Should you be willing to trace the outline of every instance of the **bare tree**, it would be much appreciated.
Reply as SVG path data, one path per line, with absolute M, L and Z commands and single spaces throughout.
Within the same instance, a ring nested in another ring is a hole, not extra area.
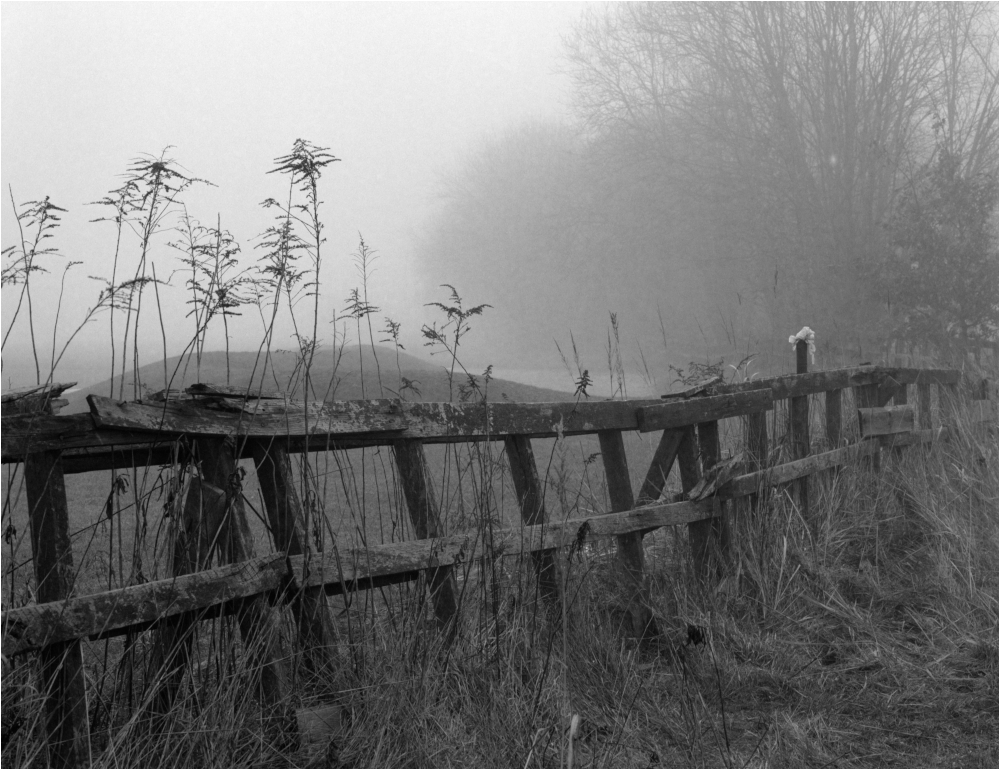
M 723 263 L 736 288 L 770 300 L 772 317 L 809 315 L 813 323 L 832 329 L 849 314 L 861 325 L 871 324 L 880 312 L 877 302 L 868 303 L 866 315 L 855 312 L 858 298 L 866 295 L 868 268 L 882 241 L 881 229 L 906 181 L 927 163 L 934 151 L 934 126 L 945 121 L 952 154 L 963 158 L 969 169 L 996 168 L 996 9 L 983 4 L 859 3 L 658 3 L 615 5 L 584 18 L 569 46 L 570 69 L 576 84 L 577 110 L 593 137 L 617 136 L 616 145 L 633 166 L 659 172 L 713 213 L 706 222 L 711 230 L 723 219 L 739 223 L 740 238 L 720 242 L 715 250 L 735 257 Z

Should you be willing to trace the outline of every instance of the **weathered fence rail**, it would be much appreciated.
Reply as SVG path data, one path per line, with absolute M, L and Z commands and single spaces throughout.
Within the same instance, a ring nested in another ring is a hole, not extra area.
M 409 403 L 389 400 L 302 404 L 275 393 L 242 394 L 231 388 L 202 385 L 161 395 L 163 402 L 127 403 L 89 395 L 90 414 L 57 416 L 62 384 L 3 396 L 2 463 L 24 463 L 38 603 L 3 611 L 3 655 L 38 653 L 46 686 L 50 763 L 83 764 L 88 756 L 88 730 L 81 641 L 155 629 L 164 670 L 175 672 L 158 704 L 169 709 L 196 622 L 207 617 L 235 613 L 246 643 L 270 624 L 274 605 L 292 604 L 302 649 L 313 652 L 316 665 L 327 665 L 323 652 L 332 642 L 324 596 L 410 579 L 424 571 L 442 630 L 454 635 L 458 608 L 455 566 L 484 557 L 487 547 L 476 533 L 444 535 L 422 445 L 446 442 L 503 441 L 522 516 L 522 525 L 490 533 L 489 556 L 531 553 L 544 599 L 559 602 L 557 549 L 614 536 L 634 635 L 656 633 L 644 586 L 642 534 L 663 526 L 687 524 L 695 566 L 705 575 L 728 546 L 727 500 L 757 496 L 769 486 L 799 482 L 801 506 L 809 508 L 805 477 L 867 456 L 877 461 L 883 446 L 899 447 L 941 438 L 949 428 L 931 419 L 931 386 L 940 388 L 943 420 L 960 379 L 959 371 L 866 366 L 735 384 L 710 383 L 659 400 L 514 404 Z M 200 470 L 187 493 L 172 577 L 88 596 L 73 596 L 73 559 L 63 474 L 179 462 L 195 464 Z M 347 449 L 391 445 L 416 541 L 310 553 L 288 453 Z M 609 513 L 558 522 L 548 521 L 530 439 L 597 434 L 612 504 Z M 239 489 L 229 482 L 240 458 L 253 458 L 277 552 L 255 558 Z M 622 431 L 663 432 L 639 493 L 632 493 Z M 791 400 L 789 461 L 770 466 L 766 413 L 785 398 Z M 280 652 L 264 646 L 259 663 L 263 701 L 280 702 L 285 688 Z M 745 450 L 730 459 L 721 457 L 719 421 L 736 417 L 745 420 Z M 824 394 L 826 452 L 810 454 L 809 396 Z M 861 440 L 845 445 L 842 394 L 854 389 Z M 679 468 L 682 493 L 661 501 L 673 465 Z M 209 540 L 223 545 L 218 565 L 207 569 Z M 916 387 L 916 404 L 909 402 L 907 386 Z

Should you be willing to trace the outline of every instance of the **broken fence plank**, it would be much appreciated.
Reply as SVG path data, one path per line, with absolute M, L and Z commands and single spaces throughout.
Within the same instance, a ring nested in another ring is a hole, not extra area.
M 58 397 L 65 391 L 75 386 L 76 382 L 55 383 L 31 386 L 10 390 L 0 395 L 0 413 L 4 416 L 37 412 L 48 412 L 57 413 L 60 408 L 68 404 L 66 400 Z
M 706 379 L 692 385 L 684 389 L 662 395 L 661 398 L 665 400 L 680 398 L 689 398 L 706 393 L 707 389 L 713 386 L 724 383 L 721 375 L 717 375 Z

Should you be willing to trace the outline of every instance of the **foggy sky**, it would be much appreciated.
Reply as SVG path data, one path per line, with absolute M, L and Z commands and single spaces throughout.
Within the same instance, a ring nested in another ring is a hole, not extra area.
M 117 186 L 129 160 L 143 153 L 158 155 L 165 147 L 189 172 L 218 186 L 191 191 L 185 199 L 191 216 L 213 225 L 217 213 L 242 246 L 244 261 L 260 258 L 253 239 L 272 221 L 259 202 L 286 192 L 286 181 L 266 173 L 300 136 L 326 148 L 343 161 L 328 168 L 320 184 L 326 234 L 321 319 L 328 320 L 358 282 L 350 260 L 360 234 L 381 254 L 371 288 L 374 304 L 403 324 L 402 341 L 411 351 L 420 353 L 419 326 L 433 318 L 423 303 L 445 298 L 436 287 L 450 276 L 425 274 L 413 258 L 414 247 L 435 205 L 437 180 L 484 137 L 526 120 L 568 117 L 569 83 L 560 73 L 560 36 L 568 34 L 584 3 L 304 4 L 3 3 L 0 9 L 2 243 L 5 248 L 18 240 L 7 185 L 18 203 L 47 196 L 68 210 L 53 242 L 65 256 L 46 261 L 52 272 L 34 284 L 36 325 L 42 357 L 48 361 L 61 268 L 67 259 L 85 262 L 69 273 L 57 348 L 95 301 L 101 285 L 86 276 L 110 277 L 115 227 L 87 222 L 105 212 L 87 205 Z M 109 358 L 106 314 L 81 333 L 56 373 L 57 380 L 85 379 L 83 366 Z M 3 354 L 3 389 L 35 381 L 25 325 L 21 319 Z M 172 303 L 168 353 L 176 354 L 191 335 L 181 307 L 183 278 L 174 277 L 174 297 L 165 289 L 164 304 Z M 255 348 L 261 337 L 260 319 L 248 314 L 231 329 L 233 350 Z M 160 331 L 152 315 L 146 323 L 144 365 L 162 357 Z M 153 259 L 160 277 L 179 267 L 176 256 L 163 246 L 169 235 L 161 233 Z M 17 286 L 3 292 L 3 325 L 6 332 L 17 298 Z M 275 336 L 275 347 L 294 347 L 287 323 Z M 222 348 L 221 324 L 207 348 Z M 474 298 L 501 308 L 503 297 Z M 123 259 L 134 266 L 135 248 Z

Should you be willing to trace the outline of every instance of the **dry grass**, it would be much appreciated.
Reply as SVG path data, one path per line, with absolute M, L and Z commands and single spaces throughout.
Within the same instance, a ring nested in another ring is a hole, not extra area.
M 420 585 L 396 586 L 335 603 L 340 638 L 335 649 L 336 671 L 315 677 L 288 655 L 296 676 L 285 714 L 268 714 L 258 706 L 233 620 L 206 621 L 200 632 L 196 667 L 187 676 L 179 702 L 163 723 L 151 720 L 141 706 L 153 690 L 143 676 L 151 635 L 109 643 L 105 661 L 105 643 L 87 644 L 95 766 L 729 766 L 993 766 L 997 765 L 998 493 L 996 433 L 971 425 L 960 412 L 957 438 L 886 461 L 878 477 L 864 467 L 849 467 L 813 482 L 814 512 L 807 523 L 784 491 L 778 490 L 755 511 L 740 509 L 734 517 L 733 554 L 724 580 L 707 586 L 688 573 L 686 533 L 681 528 L 646 537 L 652 604 L 664 636 L 641 646 L 624 638 L 610 545 L 561 556 L 567 599 L 555 614 L 535 603 L 530 561 L 490 559 L 463 577 L 462 631 L 454 647 L 443 648 Z M 3 764 L 10 767 L 43 764 L 39 698 L 31 659 L 19 659 L 3 664 Z M 496 520 L 505 506 L 500 457 L 452 457 L 454 478 L 475 491 L 465 496 L 466 515 L 485 509 Z M 329 739 L 300 745 L 288 716 L 295 708 L 333 701 L 342 705 L 343 729 Z M 553 511 L 561 496 L 583 506 L 600 491 L 589 476 L 563 477 L 588 491 L 553 490 Z M 500 487 L 499 497 L 482 494 L 484 479 Z

